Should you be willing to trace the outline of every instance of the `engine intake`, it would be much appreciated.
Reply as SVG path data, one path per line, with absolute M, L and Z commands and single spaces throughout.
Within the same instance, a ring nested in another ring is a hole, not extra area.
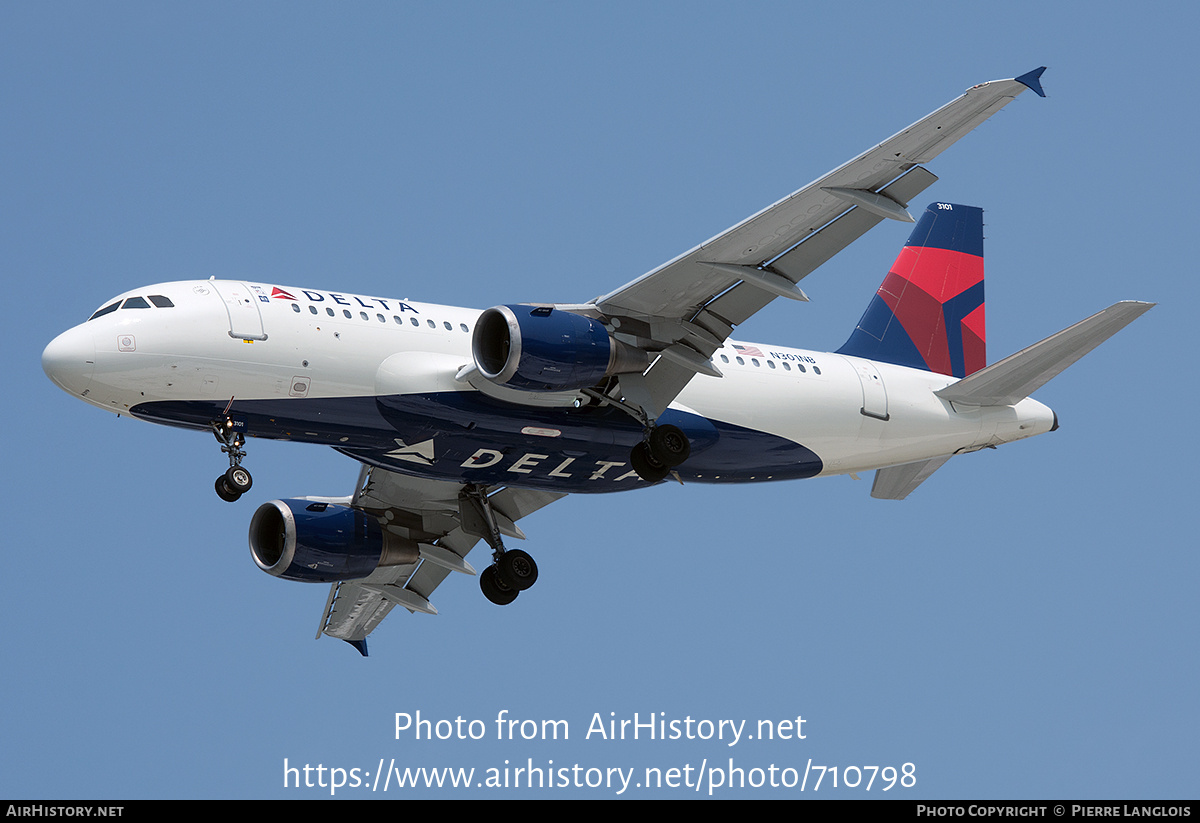
M 551 307 L 515 304 L 494 307 L 483 312 L 476 324 L 472 340 L 472 350 L 475 366 L 483 376 L 494 383 L 516 389 L 538 392 L 568 391 L 588 387 L 611 375 L 644 371 L 648 364 L 648 357 L 645 353 L 612 338 L 603 324 L 590 318 Z
M 300 499 L 270 501 L 260 506 L 252 517 L 249 532 L 249 544 L 254 561 L 263 571 L 284 579 L 306 582 L 334 582 L 364 578 L 379 567 L 417 562 L 419 549 L 416 543 L 383 530 L 374 517 L 346 506 Z

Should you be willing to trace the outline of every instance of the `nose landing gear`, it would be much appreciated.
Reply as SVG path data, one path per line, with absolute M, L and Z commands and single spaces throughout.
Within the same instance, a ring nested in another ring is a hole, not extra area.
M 246 441 L 240 432 L 234 432 L 234 422 L 228 417 L 210 424 L 217 440 L 222 444 L 221 450 L 229 456 L 230 467 L 225 473 L 217 477 L 214 485 L 217 496 L 228 502 L 235 502 L 252 487 L 252 477 L 248 470 L 240 465 L 246 453 L 242 448 Z

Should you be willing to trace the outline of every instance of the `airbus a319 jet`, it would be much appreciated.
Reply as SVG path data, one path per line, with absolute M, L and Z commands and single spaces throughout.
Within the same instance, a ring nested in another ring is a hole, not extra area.
M 394 607 L 436 615 L 431 596 L 448 575 L 476 573 L 465 556 L 482 539 L 492 553 L 478 583 L 491 603 L 509 604 L 538 579 L 532 555 L 505 546 L 503 538 L 524 538 L 517 521 L 568 494 L 638 490 L 660 483 L 748 483 L 875 471 L 872 497 L 902 500 L 951 457 L 1053 431 L 1057 417 L 1029 394 L 1154 305 L 1124 301 L 990 366 L 986 360 L 982 209 L 936 201 L 915 221 L 907 204 L 937 179 L 923 165 L 1027 89 L 1043 97 L 1040 68 L 1014 79 L 984 83 L 812 183 L 663 265 L 590 302 L 503 305 L 477 310 L 283 285 L 210 279 L 147 286 L 107 301 L 87 321 L 54 338 L 41 356 L 45 372 L 61 389 L 103 410 L 214 434 L 230 465 L 214 482 L 219 497 L 234 502 L 252 487 L 244 462 L 247 436 L 329 445 L 363 465 L 352 496 L 278 499 L 261 505 L 250 520 L 249 544 L 258 567 L 285 580 L 332 583 L 318 633 L 344 639 L 366 656 L 366 638 Z M 847 342 L 832 354 L 732 339 L 733 331 L 774 299 L 808 300 L 796 283 L 884 219 L 917 224 Z

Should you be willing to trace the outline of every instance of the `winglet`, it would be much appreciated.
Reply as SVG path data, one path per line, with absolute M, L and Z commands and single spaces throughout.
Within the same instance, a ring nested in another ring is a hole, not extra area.
M 1023 84 L 1032 90 L 1041 97 L 1045 98 L 1046 95 L 1041 85 L 1040 79 L 1047 67 L 1043 66 L 1013 79 Z
M 349 640 L 344 640 L 349 644 L 355 648 L 364 657 L 368 656 L 367 644 L 366 637 L 362 639 L 353 641 Z

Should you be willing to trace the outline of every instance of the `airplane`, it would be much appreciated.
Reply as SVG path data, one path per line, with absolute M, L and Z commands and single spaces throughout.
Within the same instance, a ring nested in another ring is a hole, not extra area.
M 216 494 L 231 503 L 250 490 L 253 478 L 243 464 L 248 436 L 328 445 L 363 464 L 352 496 L 279 499 L 261 505 L 252 516 L 248 539 L 255 564 L 282 579 L 331 584 L 318 633 L 342 639 L 367 656 L 367 637 L 395 606 L 434 615 L 433 592 L 450 574 L 477 574 L 465 557 L 481 539 L 493 553 L 478 582 L 489 602 L 507 606 L 537 581 L 537 564 L 527 551 L 506 548 L 504 538 L 525 538 L 517 521 L 571 493 L 605 493 L 646 488 L 661 483 L 749 483 L 875 471 L 872 497 L 902 500 L 952 457 L 1056 430 L 1056 414 L 1029 396 L 1043 384 L 1154 305 L 1123 301 L 990 366 L 986 358 L 982 208 L 935 201 L 915 220 L 907 204 L 937 179 L 924 165 L 1027 89 L 1044 98 L 1040 68 L 1015 78 L 984 83 L 796 192 L 631 282 L 586 303 L 501 304 L 485 311 L 283 285 L 212 279 L 158 284 L 121 294 L 51 342 L 41 355 L 44 372 L 63 390 L 98 408 L 152 422 L 213 433 L 230 465 L 214 482 Z M 884 219 L 916 223 L 911 235 L 844 346 L 828 353 L 732 340 L 733 330 L 777 297 L 806 302 L 798 282 Z

